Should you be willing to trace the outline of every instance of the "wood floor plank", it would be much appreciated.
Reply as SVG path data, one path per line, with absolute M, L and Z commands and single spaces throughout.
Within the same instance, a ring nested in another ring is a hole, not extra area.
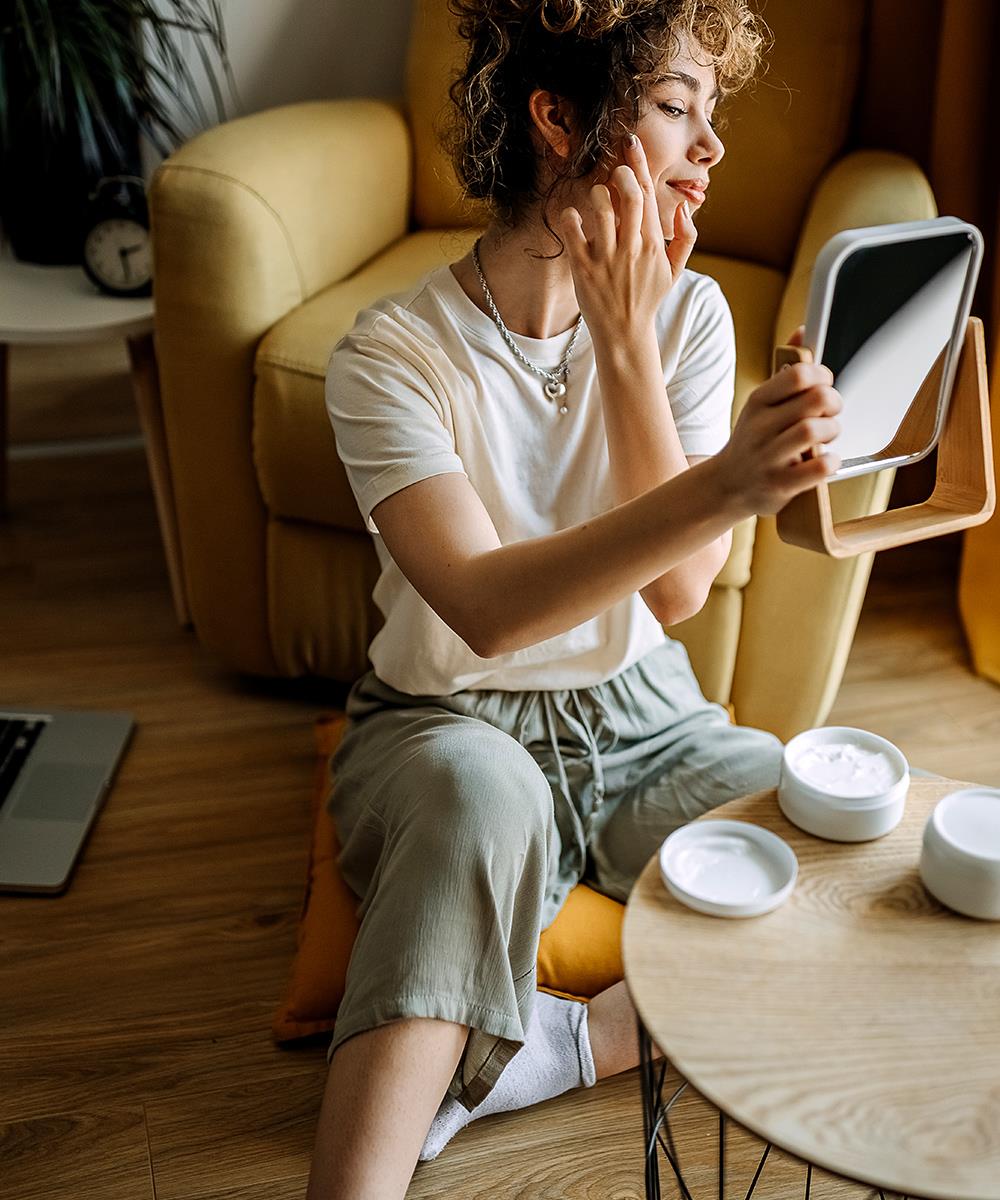
M 303 1200 L 306 1188 L 307 1176 L 299 1173 L 286 1179 L 270 1179 L 265 1182 L 253 1183 L 211 1192 L 199 1192 L 178 1200 Z
M 2 1047 L 5 1077 L 15 1082 L 0 1098 L 0 1120 L 8 1121 L 57 1111 L 84 1090 L 91 1103 L 135 1102 L 139 1098 L 162 1098 L 183 1090 L 207 1090 L 233 1077 L 247 1079 L 312 1071 L 316 1062 L 325 1063 L 325 1050 L 313 1045 L 307 1050 L 285 1050 L 272 1045 L 269 1032 L 271 1002 L 258 1002 L 253 1006 L 180 1019 L 172 1018 L 134 1028 L 128 1023 L 116 1030 L 121 1014 L 109 1011 L 100 1034 L 84 1029 L 82 1037 L 54 1032 Z
M 65 1196 L 81 1200 L 155 1200 L 142 1107 L 89 1107 L 0 1124 L 0 1195 L 7 1200 L 62 1200 Z
M 208 1091 L 179 1090 L 175 1098 L 149 1102 L 147 1108 L 150 1149 L 157 1187 L 157 1200 L 175 1200 L 237 1188 L 248 1189 L 298 1176 L 300 1196 L 304 1191 L 326 1071 L 325 1056 L 313 1059 L 308 1070 L 290 1076 L 273 1072 L 249 1086 L 243 1079 L 230 1087 Z

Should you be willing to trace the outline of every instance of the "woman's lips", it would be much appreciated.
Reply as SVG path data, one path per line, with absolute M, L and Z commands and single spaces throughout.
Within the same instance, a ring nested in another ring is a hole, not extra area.
M 671 183 L 669 186 L 687 198 L 692 200 L 699 204 L 703 203 L 705 199 L 705 193 L 700 189 L 693 188 Z

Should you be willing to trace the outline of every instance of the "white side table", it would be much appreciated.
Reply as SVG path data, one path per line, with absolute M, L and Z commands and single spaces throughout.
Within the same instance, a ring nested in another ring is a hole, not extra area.
M 8 345 L 21 343 L 50 344 L 125 338 L 130 359 L 133 390 L 146 447 L 148 464 L 169 574 L 175 612 L 181 625 L 190 624 L 180 553 L 174 499 L 160 398 L 154 339 L 154 298 L 115 298 L 99 292 L 79 266 L 47 266 L 20 262 L 14 258 L 8 245 L 0 253 L 0 515 L 7 511 L 7 455 Z

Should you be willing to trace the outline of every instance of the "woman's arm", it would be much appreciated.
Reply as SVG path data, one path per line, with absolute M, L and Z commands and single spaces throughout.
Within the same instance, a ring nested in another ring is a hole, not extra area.
M 712 459 L 648 493 L 579 524 L 550 535 L 501 546 L 493 523 L 468 479 L 456 472 L 435 476 L 401 490 L 377 505 L 371 514 L 390 553 L 420 595 L 478 656 L 487 658 L 509 653 L 555 636 L 603 612 L 713 541 L 741 517 L 736 496 L 726 496 Z
M 390 554 L 426 603 L 481 657 L 493 657 L 536 644 L 591 619 L 720 539 L 734 524 L 755 513 L 774 513 L 796 494 L 814 486 L 841 464 L 833 452 L 803 461 L 802 452 L 817 444 L 830 442 L 840 430 L 833 416 L 842 406 L 828 367 L 802 363 L 780 370 L 751 394 L 724 450 L 648 491 L 587 521 L 549 535 L 503 546 L 478 494 L 464 475 L 449 471 L 406 487 L 376 505 L 371 514 Z
M 626 501 L 689 470 L 666 393 L 654 323 L 662 300 L 682 275 L 698 235 L 686 201 L 673 209 L 673 237 L 665 244 L 658 202 L 640 139 L 623 146 L 623 161 L 610 173 L 607 184 L 594 185 L 582 213 L 572 206 L 562 212 L 562 225 L 577 297 L 592 337 L 600 383 L 613 486 L 617 500 Z M 731 546 L 730 526 L 639 589 L 647 606 L 664 625 L 676 624 L 700 610 Z
M 616 500 L 621 504 L 686 471 L 690 465 L 680 442 L 669 403 L 655 331 L 651 328 L 646 337 L 635 341 L 595 345 L 613 487 Z M 643 600 L 661 623 L 670 626 L 690 617 L 704 607 L 711 585 L 727 559 L 731 544 L 731 532 L 727 529 L 723 534 L 640 589 Z

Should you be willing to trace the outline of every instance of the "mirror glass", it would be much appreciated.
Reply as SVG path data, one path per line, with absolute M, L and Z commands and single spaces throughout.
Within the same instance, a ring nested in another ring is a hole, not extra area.
M 856 248 L 839 267 L 828 324 L 815 357 L 833 370 L 834 382 L 844 401 L 838 418 L 842 432 L 830 445 L 843 462 L 834 479 L 919 460 L 932 450 L 942 430 L 966 323 L 963 301 L 976 247 L 968 231 Z

